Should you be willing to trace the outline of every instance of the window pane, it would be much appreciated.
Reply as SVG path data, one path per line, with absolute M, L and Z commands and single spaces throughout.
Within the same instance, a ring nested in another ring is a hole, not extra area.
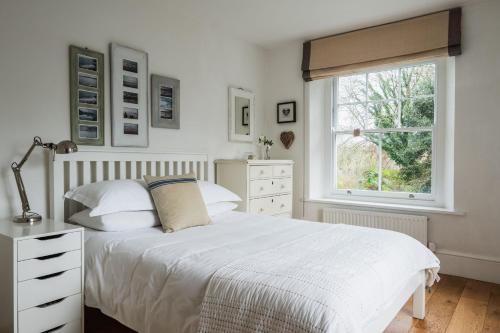
M 421 193 L 431 193 L 431 187 L 432 132 L 423 132 L 407 133 L 384 133 L 382 139 L 382 191 L 391 191 Z
M 338 103 L 340 104 L 347 103 L 366 102 L 366 77 L 363 73 L 362 75 L 356 75 L 339 77 L 338 88 Z
M 402 97 L 409 97 L 427 95 L 434 95 L 435 64 L 426 64 L 417 66 L 402 68 L 401 71 Z
M 337 118 L 336 127 L 337 130 L 348 130 L 358 128 L 366 129 L 375 127 L 375 121 L 367 110 L 365 104 L 350 104 L 346 105 L 339 106 L 336 114 Z
M 398 127 L 398 106 L 397 102 L 393 101 L 383 101 L 381 102 L 368 103 L 368 112 L 370 116 L 370 120 L 374 125 L 371 129 L 378 128 L 393 128 Z
M 423 98 L 418 98 L 403 100 L 401 103 L 401 111 L 402 109 L 401 117 L 402 127 L 423 127 L 432 126 L 434 122 L 434 97 L 425 97 Z
M 399 98 L 398 70 L 388 70 L 390 71 L 385 71 L 373 73 L 368 73 L 368 100 L 373 101 L 389 99 L 395 99 Z
M 337 189 L 343 189 L 378 190 L 378 174 L 377 170 L 378 160 L 378 151 L 377 146 L 378 134 L 372 136 L 371 139 L 366 137 L 347 135 L 336 135 L 337 162 Z

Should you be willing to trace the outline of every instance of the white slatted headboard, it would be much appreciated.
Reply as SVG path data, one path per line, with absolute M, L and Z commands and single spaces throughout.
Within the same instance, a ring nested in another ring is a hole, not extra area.
M 50 214 L 51 218 L 59 220 L 66 219 L 81 208 L 73 203 L 65 202 L 64 193 L 70 189 L 81 185 L 104 180 L 125 179 L 141 179 L 145 175 L 161 176 L 168 175 L 177 175 L 190 172 L 194 172 L 199 180 L 213 180 L 213 170 L 207 154 L 177 153 L 153 153 L 131 152 L 101 151 L 81 151 L 73 154 L 55 155 L 54 161 L 50 163 L 51 167 L 50 196 L 51 201 Z

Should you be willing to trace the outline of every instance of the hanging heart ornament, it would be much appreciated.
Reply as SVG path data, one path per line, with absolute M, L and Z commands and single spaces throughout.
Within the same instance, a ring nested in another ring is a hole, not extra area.
M 287 132 L 282 132 L 280 135 L 280 139 L 286 149 L 289 149 L 293 143 L 295 138 L 295 136 L 293 132 L 291 131 L 285 131 Z

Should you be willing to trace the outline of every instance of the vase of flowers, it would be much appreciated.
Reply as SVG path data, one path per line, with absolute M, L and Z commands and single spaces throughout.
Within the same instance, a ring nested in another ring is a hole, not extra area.
M 266 160 L 270 160 L 271 158 L 270 154 L 271 148 L 274 143 L 273 143 L 272 139 L 269 138 L 265 136 L 260 136 L 258 140 L 259 145 L 261 145 L 262 146 L 264 150 L 263 157 Z

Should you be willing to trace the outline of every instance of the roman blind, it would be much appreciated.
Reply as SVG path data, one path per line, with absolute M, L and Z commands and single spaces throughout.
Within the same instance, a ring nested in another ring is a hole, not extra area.
M 309 81 L 352 72 L 362 68 L 392 63 L 399 63 L 411 60 L 427 58 L 446 55 L 453 56 L 461 54 L 461 7 L 395 22 L 316 39 L 305 42 L 303 46 L 303 55 L 302 68 L 304 81 Z

